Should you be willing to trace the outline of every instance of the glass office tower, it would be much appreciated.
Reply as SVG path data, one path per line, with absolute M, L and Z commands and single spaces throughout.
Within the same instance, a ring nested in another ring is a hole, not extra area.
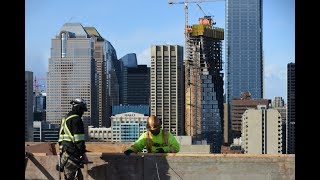
M 79 97 L 83 98 L 87 103 L 88 111 L 83 114 L 82 118 L 84 123 L 85 131 L 87 131 L 88 125 L 95 125 L 94 122 L 97 122 L 97 113 L 98 109 L 97 104 L 97 93 L 98 89 L 96 79 L 97 75 L 96 66 L 96 62 L 94 58 L 94 39 L 88 34 L 80 23 L 65 23 L 55 37 L 51 39 L 51 55 L 49 59 L 47 78 L 47 96 L 46 101 L 47 105 L 46 112 L 46 121 L 53 124 L 60 124 L 62 119 L 71 109 L 70 101 Z
M 258 99 L 263 98 L 263 53 L 262 32 L 263 32 L 262 25 L 263 21 L 262 14 L 263 16 L 262 8 L 263 10 L 262 0 L 227 0 L 226 3 L 226 69 L 226 96 L 228 103 L 231 103 L 232 97 L 240 97 L 242 91 L 243 92 L 250 91 L 252 99 Z

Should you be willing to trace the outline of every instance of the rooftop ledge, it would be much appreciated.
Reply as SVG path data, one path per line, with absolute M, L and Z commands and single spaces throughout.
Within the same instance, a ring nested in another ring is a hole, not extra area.
M 295 180 L 295 155 L 291 154 L 208 154 L 186 153 L 166 153 L 162 154 L 144 153 L 133 154 L 129 156 L 124 155 L 123 151 L 133 143 L 114 143 L 106 142 L 90 143 L 86 144 L 88 150 L 87 154 L 89 162 L 81 169 L 85 179 L 112 179 L 116 180 L 123 179 L 133 180 L 164 179 L 178 179 L 189 180 L 193 179 L 210 180 L 234 179 L 241 180 L 268 180 L 272 179 Z M 38 143 L 26 142 L 26 152 L 28 152 L 26 159 L 25 179 L 58 179 L 60 173 L 54 169 L 58 161 L 58 157 L 55 152 L 56 143 Z

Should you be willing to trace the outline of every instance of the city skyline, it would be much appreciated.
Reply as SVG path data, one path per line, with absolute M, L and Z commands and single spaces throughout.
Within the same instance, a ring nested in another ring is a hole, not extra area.
M 25 62 L 25 70 L 32 71 L 37 78 L 45 77 L 48 70 L 48 60 L 50 56 L 50 42 L 52 38 L 56 36 L 61 26 L 67 22 L 78 22 L 85 26 L 92 26 L 96 28 L 101 35 L 113 45 L 117 53 L 117 58 L 119 59 L 129 53 L 136 53 L 139 65 L 146 64 L 150 68 L 150 51 L 151 45 L 164 44 L 176 44 L 184 46 L 184 36 L 183 32 L 184 24 L 184 4 L 171 5 L 165 0 L 156 0 L 151 3 L 145 0 L 139 1 L 115 1 L 99 2 L 93 5 L 87 5 L 85 1 L 42 1 L 30 0 L 26 1 L 25 14 Z M 271 0 L 263 2 L 263 42 L 264 62 L 265 98 L 272 99 L 276 96 L 283 97 L 287 102 L 286 85 L 286 68 L 288 63 L 295 62 L 294 45 L 294 1 L 290 0 L 280 1 Z M 225 29 L 225 1 L 199 3 L 203 11 L 203 13 L 195 3 L 189 3 L 189 25 L 198 23 L 198 18 L 203 17 L 204 13 L 207 15 L 213 15 L 216 22 L 216 27 L 221 27 Z M 223 62 L 225 62 L 225 55 L 223 50 Z

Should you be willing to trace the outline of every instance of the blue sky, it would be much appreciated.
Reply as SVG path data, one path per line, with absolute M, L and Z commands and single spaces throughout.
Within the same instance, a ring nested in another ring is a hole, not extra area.
M 41 84 L 45 84 L 44 79 L 48 70 L 48 60 L 50 56 L 51 39 L 55 37 L 65 22 L 78 22 L 85 26 L 91 26 L 96 28 L 100 35 L 110 42 L 116 50 L 118 59 L 129 53 L 137 53 L 138 64 L 146 64 L 150 67 L 150 46 L 158 44 L 176 44 L 184 46 L 184 4 L 179 4 L 169 5 L 167 0 L 92 0 L 88 1 L 82 0 L 25 0 L 25 69 L 33 72 Z M 287 64 L 291 62 L 295 62 L 295 4 L 294 0 L 264 0 L 263 5 L 263 30 L 264 74 L 265 98 L 273 100 L 275 96 L 283 97 L 286 103 L 287 94 L 286 91 L 287 72 Z M 189 3 L 189 25 L 198 23 L 198 18 L 207 15 L 212 15 L 216 23 L 216 27 L 225 28 L 225 1 L 219 0 L 212 2 L 205 2 L 199 3 L 203 11 L 200 10 L 196 3 Z M 182 2 L 185 0 L 177 0 L 176 2 Z M 223 55 L 223 63 L 225 59 Z

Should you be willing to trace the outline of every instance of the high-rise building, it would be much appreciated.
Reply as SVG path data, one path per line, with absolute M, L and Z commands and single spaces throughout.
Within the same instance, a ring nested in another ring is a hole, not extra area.
M 295 154 L 295 63 L 291 63 L 287 64 L 287 135 L 287 154 Z
M 233 97 L 239 97 L 240 94 L 247 91 L 251 93 L 253 99 L 263 99 L 263 55 L 262 30 L 263 24 L 262 13 L 263 7 L 262 0 L 226 0 L 226 50 L 225 48 L 226 55 L 226 79 L 225 83 L 226 91 L 226 99 L 230 106 Z
M 59 124 L 61 120 L 71 109 L 70 101 L 80 97 L 84 99 L 87 103 L 88 111 L 83 114 L 83 120 L 86 133 L 89 125 L 95 125 L 98 121 L 98 105 L 97 96 L 98 88 L 96 62 L 94 58 L 94 38 L 87 33 L 83 26 L 79 23 L 65 23 L 55 37 L 51 41 L 51 56 L 49 59 L 49 66 L 47 76 L 47 122 L 55 124 Z
M 34 111 L 37 112 L 42 112 L 46 110 L 46 94 L 44 93 L 37 95 L 35 97 Z
M 129 53 L 118 60 L 121 62 L 122 67 L 121 68 L 121 78 L 119 86 L 120 92 L 120 104 L 125 105 L 149 105 L 150 95 L 150 68 L 145 65 L 138 65 L 137 62 L 136 54 L 134 53 Z
M 33 92 L 33 72 L 29 71 L 25 71 L 25 124 L 25 141 L 28 142 L 33 142 L 33 121 L 34 117 L 33 116 L 33 99 L 34 101 Z
M 226 67 L 226 90 L 227 102 L 230 103 L 233 97 L 239 97 L 240 94 L 247 91 L 251 93 L 253 99 L 263 99 L 263 41 L 263 5 L 262 0 L 226 0 Z
M 127 91 L 127 87 L 124 87 L 126 83 L 126 78 L 127 74 L 125 72 L 127 67 L 128 68 L 136 68 L 137 66 L 137 61 L 136 54 L 134 53 L 130 53 L 128 54 L 127 54 L 121 58 L 119 60 L 117 63 L 117 75 L 119 79 L 119 103 L 124 105 L 125 104 L 124 101 L 125 101 L 124 98 L 125 98 L 124 91 Z
M 239 98 L 239 95 L 243 92 L 250 92 L 253 99 L 263 99 L 263 67 L 264 69 L 263 55 L 263 0 L 226 0 L 226 23 L 225 62 L 225 90 L 226 102 L 228 105 L 229 124 L 232 124 L 233 120 L 231 116 L 232 107 L 231 104 L 233 97 Z
M 35 98 L 34 96 L 35 99 L 34 104 L 35 102 L 34 107 L 34 112 L 33 110 L 34 117 L 34 121 L 46 121 L 46 93 L 42 93 L 38 94 L 36 93 L 34 94 Z
M 133 68 L 137 67 L 137 58 L 135 53 L 131 53 L 127 54 L 121 58 L 119 60 L 123 62 L 123 66 Z
M 149 105 L 150 97 L 150 68 L 145 65 L 138 65 L 135 67 L 129 67 L 123 66 L 122 77 L 122 92 L 120 93 L 122 97 L 122 101 L 121 104 L 124 105 Z
M 188 37 L 186 45 L 187 51 L 185 62 L 185 110 L 185 131 L 186 135 L 191 136 L 194 144 L 195 143 L 205 140 L 212 146 L 211 152 L 220 153 L 222 142 L 223 144 L 223 118 L 224 114 L 223 99 L 223 84 L 222 61 L 222 41 L 224 38 L 224 29 L 212 26 L 215 24 L 211 16 L 204 16 L 203 18 L 199 18 L 199 24 L 195 24 L 189 27 L 188 32 Z
M 242 117 L 242 135 L 241 140 L 242 140 L 241 144 L 245 154 L 282 154 L 282 125 L 281 116 L 279 112 L 275 109 L 271 108 L 267 109 L 266 105 L 259 105 L 254 109 L 249 109 L 245 111 Z
M 179 45 L 152 45 L 151 48 L 151 58 L 150 81 L 150 109 L 151 115 L 155 115 L 162 120 L 162 127 L 173 133 L 173 135 L 184 135 L 184 82 L 183 53 L 183 47 Z
M 287 108 L 285 102 L 284 104 L 284 99 L 281 97 L 275 97 L 273 101 L 272 102 L 272 107 L 277 110 L 281 114 L 282 122 L 282 153 L 285 154 L 286 154 L 286 129 L 287 113 Z
M 108 92 L 110 99 L 109 101 L 110 105 L 110 106 L 119 105 L 120 101 L 120 86 L 122 77 L 121 76 L 122 62 L 117 59 L 117 57 L 116 52 L 114 48 L 109 41 L 107 44 L 107 64 L 108 84 Z M 107 127 L 109 127 L 110 123 L 109 121 Z M 111 108 L 110 111 L 111 113 Z
M 119 86 L 121 82 L 121 70 L 122 64 L 120 63 L 122 62 L 117 59 L 117 55 L 115 50 L 111 43 L 108 41 L 106 41 L 106 51 L 107 71 L 107 89 L 108 87 L 107 94 L 107 120 L 106 127 L 110 127 L 111 125 L 111 118 L 110 120 L 111 114 L 111 110 L 112 106 L 119 105 L 120 101 L 120 86 Z
M 60 126 L 56 124 L 51 124 L 47 122 L 43 121 L 35 121 L 33 122 L 34 134 L 34 142 L 57 142 L 59 138 L 59 132 Z
M 233 138 L 239 138 L 241 137 L 241 133 L 242 117 L 243 113 L 249 108 L 257 108 L 258 105 L 265 105 L 267 109 L 268 107 L 269 109 L 269 105 L 271 105 L 271 100 L 267 99 L 252 99 L 250 92 L 243 92 L 242 94 L 241 92 L 241 97 L 239 98 L 234 97 L 231 102 L 231 116 L 230 116 L 232 120 L 231 119 L 232 125 L 232 134 Z
M 285 106 L 285 103 L 283 98 L 281 97 L 275 97 L 273 101 L 272 102 L 272 107 L 274 108 L 281 107 Z
M 94 58 L 96 62 L 97 78 L 98 89 L 97 90 L 97 99 L 98 112 L 94 112 L 99 114 L 98 115 L 98 122 L 92 122 L 92 125 L 98 127 L 106 127 L 107 123 L 108 115 L 107 99 L 108 101 L 107 92 L 107 71 L 106 50 L 106 42 L 104 38 L 98 32 L 95 27 L 84 27 L 85 31 L 93 38 L 94 42 Z
M 224 121 L 223 127 L 224 131 L 223 129 L 224 134 L 223 135 L 224 139 L 223 142 L 225 146 L 228 145 L 230 145 L 233 141 L 232 133 L 231 129 L 231 124 L 229 120 L 228 121 L 229 116 L 228 113 L 229 113 L 228 108 L 228 104 L 226 103 L 224 103 L 224 116 L 223 123 Z

